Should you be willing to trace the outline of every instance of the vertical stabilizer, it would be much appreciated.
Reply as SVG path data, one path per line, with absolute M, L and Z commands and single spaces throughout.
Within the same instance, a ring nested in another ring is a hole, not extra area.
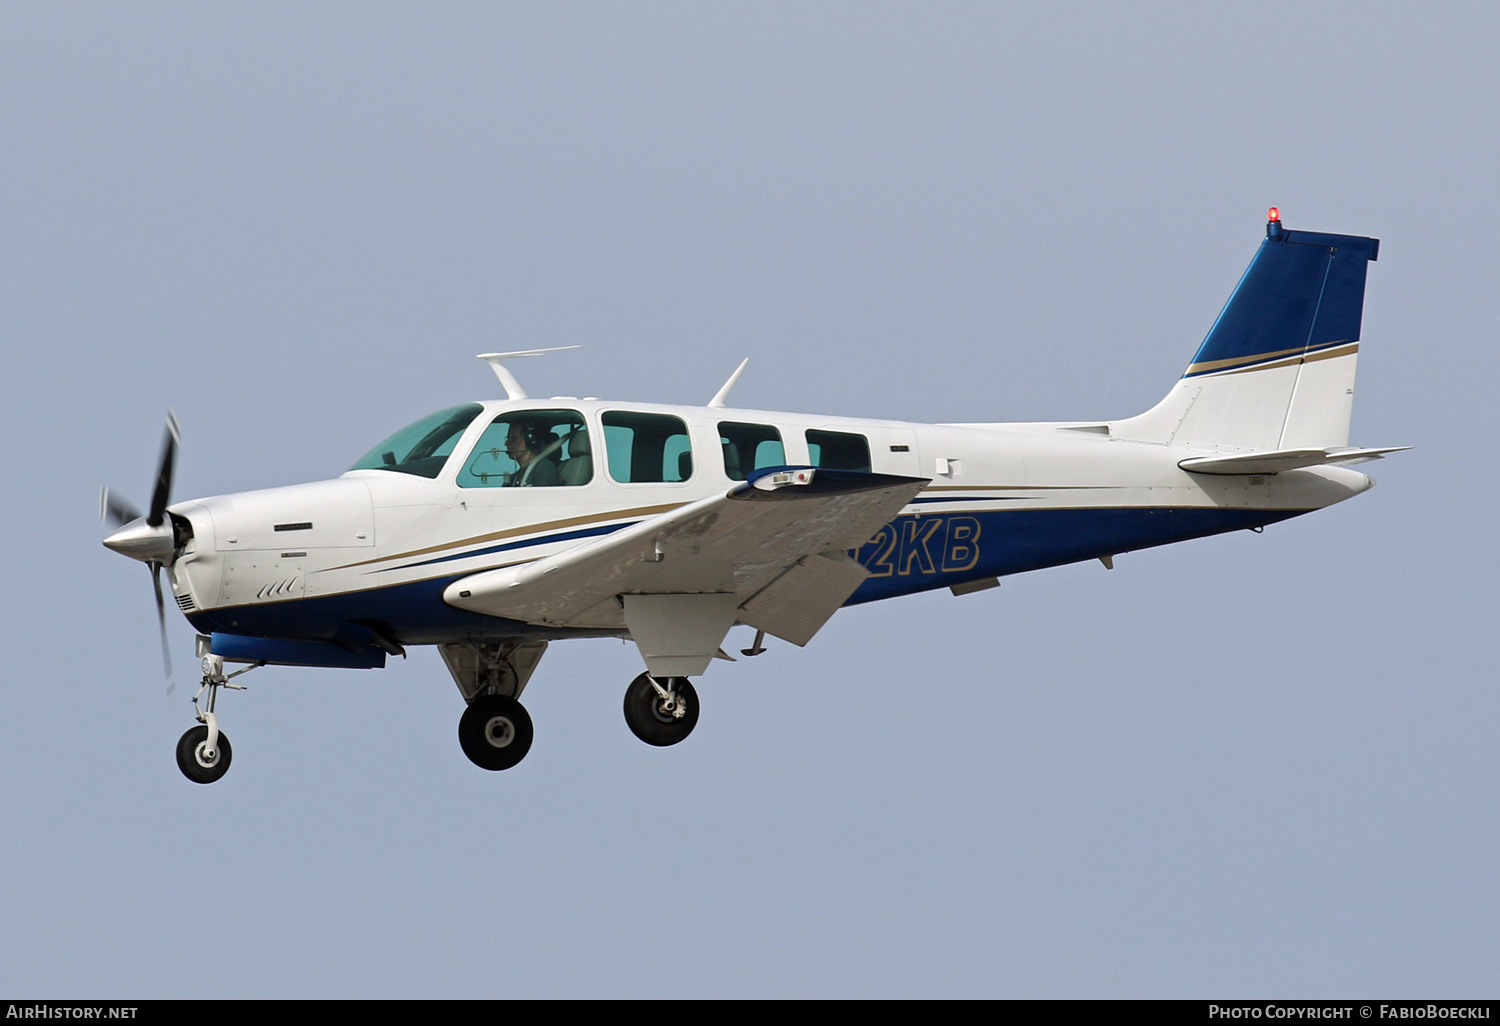
M 1267 236 L 1182 378 L 1159 404 L 1142 415 L 1110 425 L 1112 436 L 1143 441 L 1217 448 L 1270 449 L 1347 446 L 1367 265 L 1378 257 L 1378 239 L 1285 230 L 1272 207 Z

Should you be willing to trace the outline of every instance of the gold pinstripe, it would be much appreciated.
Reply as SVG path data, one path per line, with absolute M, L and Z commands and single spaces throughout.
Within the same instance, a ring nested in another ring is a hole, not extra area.
M 1304 358 L 1304 362 L 1312 362 L 1356 353 L 1359 347 L 1357 342 L 1348 346 L 1335 349 L 1323 350 L 1309 355 Z
M 1299 346 L 1292 348 L 1276 351 L 1271 351 L 1247 356 L 1200 362 L 1191 364 L 1184 373 L 1192 374 L 1238 366 L 1254 361 L 1302 353 L 1305 347 Z
M 668 512 L 686 503 L 669 503 L 657 505 L 605 512 L 514 528 L 459 540 L 327 568 L 328 571 L 344 569 L 404 558 L 452 550 L 508 538 L 634 516 L 648 516 Z
M 1225 375 L 1251 372 L 1260 370 L 1286 366 L 1290 366 L 1352 354 L 1358 351 L 1358 343 L 1329 350 L 1321 350 L 1309 355 L 1276 362 L 1228 371 Z
M 1331 344 L 1339 348 L 1328 348 L 1307 352 L 1301 347 L 1261 353 L 1248 356 L 1207 361 L 1191 364 L 1183 374 L 1190 375 L 1239 367 L 1249 363 L 1281 357 L 1293 358 L 1272 364 L 1266 364 L 1243 368 L 1247 370 L 1257 370 L 1275 366 L 1286 366 L 1301 360 L 1321 359 L 1358 351 L 1358 342 L 1348 343 L 1341 341 Z

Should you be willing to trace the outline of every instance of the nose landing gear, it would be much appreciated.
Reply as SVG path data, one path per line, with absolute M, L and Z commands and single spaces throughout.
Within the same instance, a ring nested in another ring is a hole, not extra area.
M 256 663 L 227 675 L 223 673 L 224 661 L 221 656 L 205 653 L 202 657 L 203 677 L 200 687 L 193 699 L 195 713 L 200 723 L 184 733 L 177 744 L 176 755 L 179 768 L 190 781 L 201 784 L 213 783 L 225 775 L 232 760 L 232 748 L 226 735 L 221 732 L 215 710 L 216 700 L 219 687 L 245 691 L 245 686 L 230 683 L 231 679 L 265 664 Z M 206 690 L 209 697 L 201 708 L 199 702 Z
M 198 725 L 185 732 L 178 742 L 176 756 L 179 767 L 185 776 L 193 782 L 203 784 L 215 782 L 227 772 L 232 758 L 232 748 L 226 735 L 206 725 Z M 214 742 L 210 743 L 210 734 L 217 735 Z

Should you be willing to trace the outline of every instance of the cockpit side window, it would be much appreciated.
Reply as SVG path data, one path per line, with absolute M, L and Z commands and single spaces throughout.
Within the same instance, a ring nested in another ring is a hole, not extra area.
M 866 437 L 858 434 L 815 430 L 807 430 L 806 435 L 811 465 L 830 469 L 872 472 L 872 467 L 869 445 Z
M 733 480 L 745 481 L 749 472 L 766 467 L 783 466 L 786 462 L 781 435 L 775 426 L 745 423 L 722 422 L 718 426 L 726 475 Z
M 593 479 L 592 448 L 586 423 L 580 413 L 570 410 L 528 410 L 500 415 L 488 426 L 458 472 L 456 483 L 461 487 L 552 487 L 585 485 Z
M 367 469 L 387 470 L 432 479 L 437 477 L 464 431 L 483 409 L 479 404 L 471 403 L 438 411 L 404 428 L 378 445 L 353 465 L 350 470 Z
M 628 483 L 685 481 L 692 476 L 692 458 L 690 441 L 685 423 L 677 417 L 660 414 L 615 411 L 603 414 L 602 420 L 604 428 L 609 474 L 617 482 Z

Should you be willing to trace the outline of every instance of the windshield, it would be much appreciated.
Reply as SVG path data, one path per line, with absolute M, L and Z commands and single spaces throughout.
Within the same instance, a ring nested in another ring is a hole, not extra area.
M 353 465 L 350 469 L 382 469 L 429 478 L 436 478 L 462 433 L 483 409 L 478 403 L 471 403 L 438 411 L 402 429 L 378 445 Z

